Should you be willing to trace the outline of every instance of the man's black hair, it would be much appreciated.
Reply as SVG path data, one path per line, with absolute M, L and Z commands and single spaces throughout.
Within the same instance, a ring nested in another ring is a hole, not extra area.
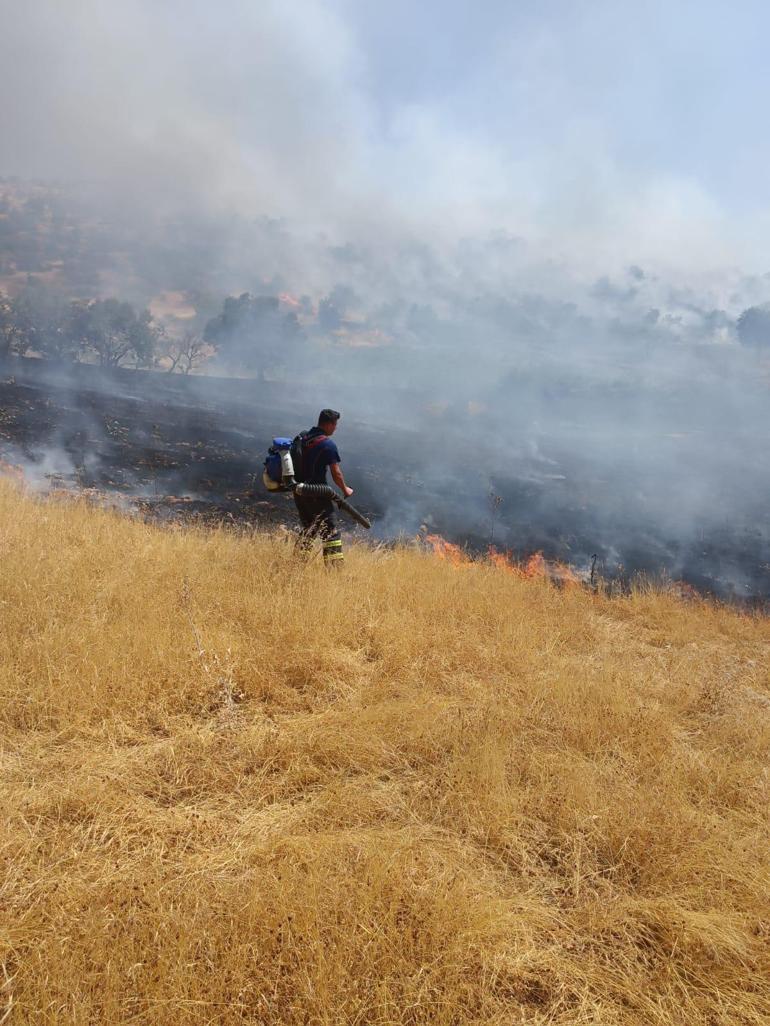
M 332 423 L 336 424 L 340 418 L 341 414 L 337 411 L 325 407 L 320 413 L 318 419 L 318 427 L 325 423 Z

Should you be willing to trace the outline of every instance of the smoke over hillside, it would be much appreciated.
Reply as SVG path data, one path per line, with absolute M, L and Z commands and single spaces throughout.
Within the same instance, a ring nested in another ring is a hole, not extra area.
M 197 1 L 59 4 L 34 0 L 5 12 L 0 44 L 1 75 L 19 102 L 0 106 L 1 174 L 58 181 L 79 219 L 80 249 L 99 255 L 88 287 L 145 304 L 161 293 L 182 294 L 204 327 L 228 295 L 264 296 L 272 312 L 257 331 L 231 332 L 217 369 L 260 375 L 312 416 L 327 403 L 344 410 L 340 448 L 376 478 L 366 484 L 385 537 L 428 525 L 481 546 L 488 542 L 584 563 L 596 552 L 609 568 L 661 570 L 739 594 L 770 594 L 767 334 L 737 331 L 742 312 L 770 303 L 770 279 L 763 262 L 765 207 L 740 201 L 728 154 L 740 151 L 745 167 L 761 161 L 764 142 L 740 131 L 741 79 L 727 89 L 714 116 L 722 136 L 712 149 L 691 110 L 673 108 L 665 86 L 704 91 L 705 65 L 683 61 L 686 39 L 720 67 L 754 59 L 745 33 L 723 31 L 722 13 L 707 3 L 696 26 L 662 8 L 673 46 L 665 53 L 628 5 L 599 4 L 581 15 L 556 4 L 516 13 L 493 0 L 480 13 L 461 3 L 394 8 L 389 15 L 345 2 L 229 3 L 223 12 Z M 383 447 L 367 450 L 362 429 L 382 431 Z M 651 96 L 643 69 L 655 66 L 662 90 Z M 677 132 L 700 163 L 682 166 Z M 608 46 L 595 50 L 597 23 Z

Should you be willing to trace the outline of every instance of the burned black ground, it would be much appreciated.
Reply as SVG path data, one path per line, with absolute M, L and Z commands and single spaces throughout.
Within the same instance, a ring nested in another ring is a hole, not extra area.
M 649 506 L 647 496 L 661 493 L 658 464 L 634 464 L 632 485 L 626 467 L 609 474 L 592 461 L 590 450 L 581 458 L 559 444 L 557 432 L 534 455 L 503 440 L 485 456 L 473 441 L 474 432 L 453 429 L 450 445 L 440 420 L 423 411 L 416 428 L 400 427 L 397 406 L 393 417 L 343 415 L 338 436 L 346 477 L 356 488 L 355 504 L 375 522 L 370 537 L 382 541 L 434 532 L 478 552 L 493 544 L 523 557 L 535 551 L 572 565 L 586 576 L 595 553 L 599 571 L 608 578 L 624 581 L 638 573 L 683 579 L 700 590 L 737 601 L 762 604 L 770 598 L 770 555 L 767 511 L 747 507 L 742 518 L 715 519 L 710 505 L 702 524 L 691 523 L 685 536 L 661 523 L 660 506 Z M 262 459 L 273 435 L 290 435 L 313 422 L 318 406 L 327 404 L 329 389 L 288 393 L 283 384 L 253 380 L 179 376 L 135 370 L 103 371 L 87 364 L 58 368 L 38 360 L 15 359 L 0 371 L 0 455 L 9 464 L 21 467 L 32 486 L 72 488 L 106 493 L 151 518 L 262 527 L 297 523 L 291 496 L 268 493 L 261 484 Z M 366 409 L 368 397 L 331 389 L 341 408 Z M 664 444 L 681 447 L 682 466 L 687 464 L 686 442 L 675 438 Z M 404 394 L 403 403 L 419 408 L 421 397 Z M 731 479 L 727 468 L 724 488 L 735 490 L 741 481 Z

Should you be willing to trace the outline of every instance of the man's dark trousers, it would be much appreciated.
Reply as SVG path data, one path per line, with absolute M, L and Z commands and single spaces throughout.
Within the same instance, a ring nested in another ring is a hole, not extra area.
M 344 558 L 341 536 L 336 523 L 333 501 L 326 497 L 298 495 L 295 491 L 294 499 L 299 515 L 302 528 L 300 543 L 301 548 L 308 552 L 316 536 L 321 539 L 324 562 L 328 565 L 342 562 Z

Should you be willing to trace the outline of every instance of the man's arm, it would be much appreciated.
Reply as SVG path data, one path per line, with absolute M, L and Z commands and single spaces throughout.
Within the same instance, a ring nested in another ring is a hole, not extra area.
M 339 463 L 330 464 L 330 471 L 334 481 L 343 493 L 346 498 L 351 496 L 354 490 L 346 485 Z

